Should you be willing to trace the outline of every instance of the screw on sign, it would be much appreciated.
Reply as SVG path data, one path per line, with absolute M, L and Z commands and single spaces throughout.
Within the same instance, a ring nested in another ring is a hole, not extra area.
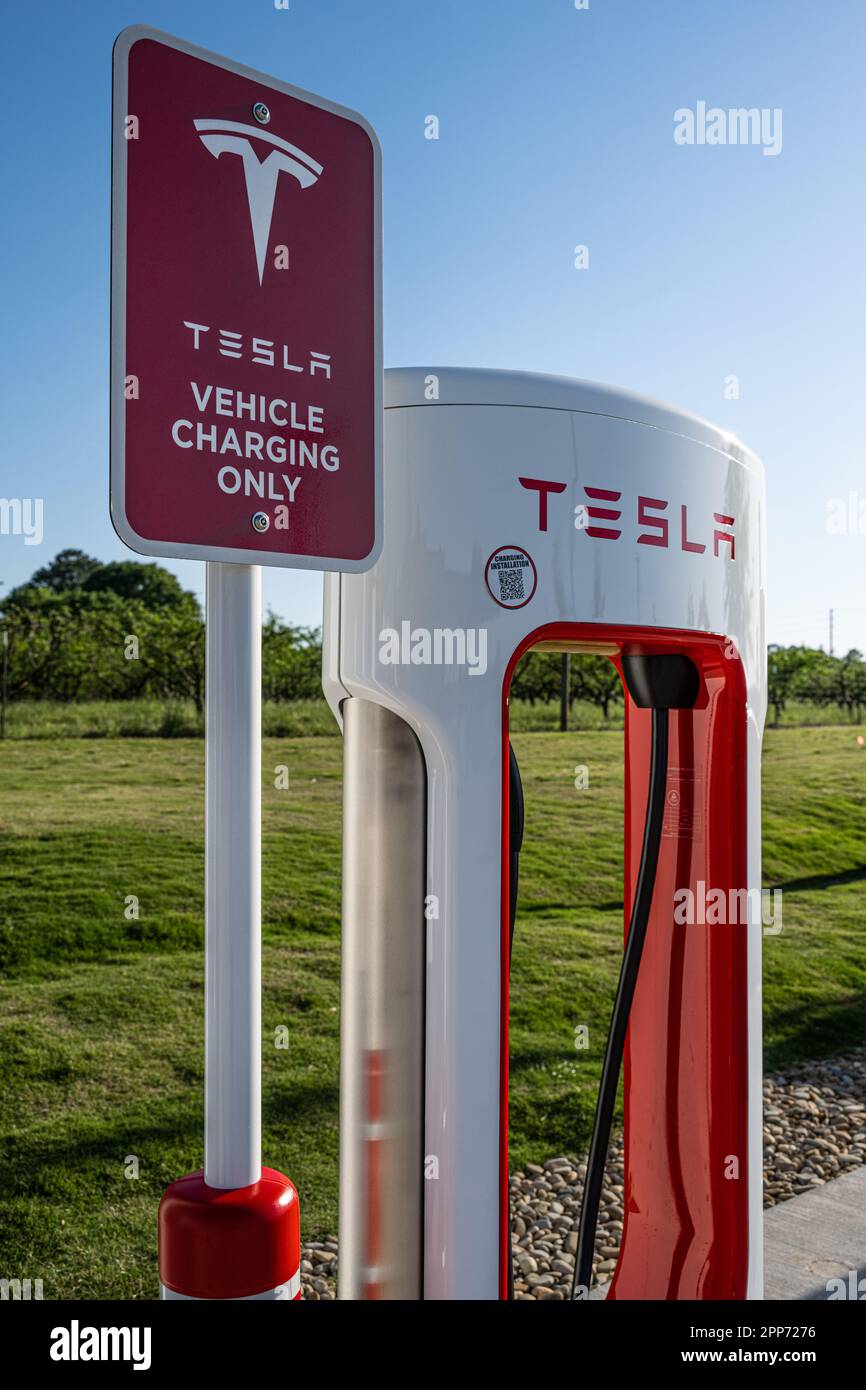
M 148 28 L 121 33 L 114 54 L 112 239 L 111 515 L 121 539 L 144 554 L 207 560 L 205 898 L 205 1168 L 169 1185 L 159 1209 L 159 1267 L 162 1298 L 292 1300 L 301 1297 L 298 1195 L 289 1178 L 261 1163 L 261 564 L 358 571 L 372 566 L 380 550 L 382 405 L 380 157 L 375 133 L 358 114 Z
M 363 116 L 144 27 L 123 32 L 115 48 L 112 315 L 112 517 L 123 541 L 145 554 L 334 569 L 367 569 L 378 552 L 382 402 L 380 158 L 376 136 Z

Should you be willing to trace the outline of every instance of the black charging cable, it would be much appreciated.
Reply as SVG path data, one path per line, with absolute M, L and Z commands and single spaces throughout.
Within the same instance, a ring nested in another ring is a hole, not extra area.
M 582 1199 L 571 1299 L 585 1298 L 591 1285 L 593 1253 L 611 1128 L 627 1030 L 646 935 L 655 884 L 663 822 L 668 762 L 668 710 L 693 707 L 699 691 L 699 674 L 693 662 L 685 655 L 623 655 L 623 676 L 634 704 L 652 710 L 650 767 L 647 807 L 639 871 L 605 1053 Z
M 668 754 L 668 710 L 653 708 L 649 790 L 642 850 L 636 889 L 605 1052 L 582 1201 L 572 1292 L 573 1299 L 589 1291 L 599 1208 L 613 1116 L 629 1018 L 638 976 L 653 896 L 664 812 Z
M 524 797 L 518 762 L 513 747 L 509 742 L 509 972 L 515 924 L 519 874 L 519 859 L 524 833 Z M 514 1299 L 514 1278 L 510 1215 L 507 1235 L 508 1243 L 508 1299 Z
M 519 871 L 519 859 L 524 833 L 524 800 L 522 782 L 517 759 L 513 748 L 509 743 L 509 968 L 513 941 L 518 889 Z

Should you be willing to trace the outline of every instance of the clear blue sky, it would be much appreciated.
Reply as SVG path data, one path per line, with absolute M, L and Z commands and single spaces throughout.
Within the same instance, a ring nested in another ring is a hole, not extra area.
M 827 644 L 827 610 L 836 608 L 836 651 L 866 646 L 866 536 L 827 534 L 827 500 L 857 490 L 866 508 L 864 193 L 866 9 L 861 0 L 591 0 L 588 12 L 564 0 L 296 0 L 283 12 L 269 0 L 89 0 L 6 5 L 1 64 L 6 136 L 1 146 L 4 332 L 0 336 L 0 496 L 42 496 L 46 531 L 40 548 L 0 535 L 0 578 L 11 587 L 63 547 L 77 546 L 105 559 L 127 555 L 109 525 L 107 499 L 110 61 L 114 35 L 129 23 L 147 22 L 364 112 L 378 130 L 385 160 L 385 365 L 434 363 L 546 370 L 620 385 L 675 403 L 736 431 L 766 462 L 769 496 L 770 640 Z M 701 100 L 719 107 L 782 108 L 783 145 L 776 158 L 755 147 L 677 146 L 672 113 Z M 266 570 L 265 602 L 294 622 L 320 622 L 320 576 Z M 202 565 L 170 566 L 201 593 Z M 442 122 L 439 142 L 424 140 L 424 118 L 433 113 Z M 590 246 L 590 271 L 572 268 L 576 243 Z M 726 375 L 740 377 L 741 399 L 725 400 Z

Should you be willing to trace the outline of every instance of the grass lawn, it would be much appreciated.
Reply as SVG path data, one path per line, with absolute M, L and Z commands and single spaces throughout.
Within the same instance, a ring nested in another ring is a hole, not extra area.
M 188 738 L 204 736 L 204 722 L 191 700 L 147 698 L 78 702 L 20 701 L 8 705 L 6 733 L 9 739 L 43 739 Z M 323 697 L 286 702 L 265 699 L 262 703 L 262 727 L 264 737 L 295 738 L 310 736 L 338 736 L 338 727 Z M 831 726 L 858 727 L 856 717 L 837 707 L 793 700 L 782 713 L 780 726 Z M 511 728 L 517 732 L 551 732 L 559 730 L 559 701 L 530 703 L 521 699 L 512 699 L 510 709 Z M 612 703 L 606 722 L 599 707 L 578 699 L 572 703 L 569 720 L 571 729 L 606 731 L 623 728 L 623 705 Z
M 0 1107 L 0 1277 L 43 1278 L 45 1298 L 156 1296 L 154 1210 L 165 1185 L 202 1162 L 202 925 L 203 743 L 197 738 L 16 738 L 0 746 Z M 621 733 L 592 730 L 574 734 L 520 733 L 514 736 L 527 796 L 527 826 L 513 967 L 512 1044 L 512 1153 L 518 1163 L 581 1147 L 589 1135 L 600 1056 L 572 1048 L 573 1023 L 586 1021 L 597 1038 L 606 1031 L 621 952 Z M 341 745 L 338 737 L 266 737 L 264 748 L 264 1159 L 289 1173 L 300 1187 L 305 1234 L 336 1229 Z M 772 1070 L 799 1058 L 836 1053 L 866 1039 L 866 918 L 861 893 L 866 870 L 866 750 L 856 747 L 856 729 L 787 728 L 766 734 L 764 775 L 765 883 L 785 888 L 783 933 L 765 941 L 766 1060 Z M 577 794 L 572 782 L 575 763 L 588 764 L 591 787 Z M 289 766 L 291 791 L 274 790 L 274 768 Z M 273 1029 L 289 1027 L 289 1051 L 274 1048 Z M 139 899 L 139 918 L 124 916 L 129 896 Z M 124 1176 L 132 1155 L 139 1161 L 137 1181 Z

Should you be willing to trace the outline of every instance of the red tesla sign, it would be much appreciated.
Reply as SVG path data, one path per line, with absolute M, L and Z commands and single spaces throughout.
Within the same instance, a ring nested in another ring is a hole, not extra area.
M 379 545 L 382 393 L 380 159 L 375 133 L 358 114 L 148 28 L 131 28 L 117 39 L 114 62 L 112 317 L 112 520 L 123 541 L 145 554 L 331 569 L 364 569 L 374 562 Z

